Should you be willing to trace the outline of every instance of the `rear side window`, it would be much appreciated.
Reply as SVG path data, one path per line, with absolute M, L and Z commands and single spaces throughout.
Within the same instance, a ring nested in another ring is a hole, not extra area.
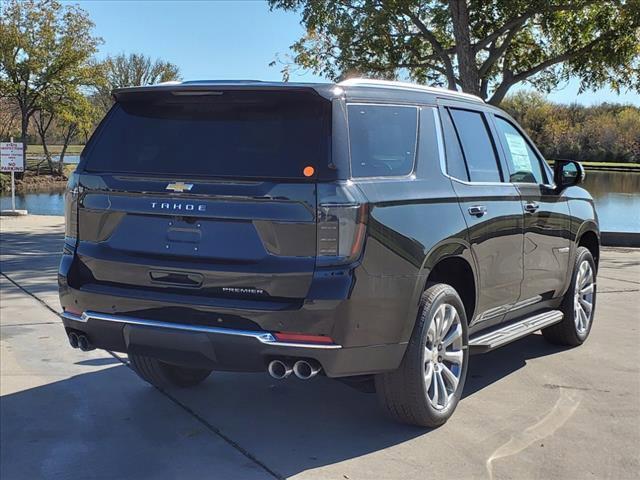
M 253 177 L 302 178 L 305 167 L 312 166 L 317 172 L 329 164 L 331 107 L 330 103 L 313 95 L 230 91 L 215 95 L 185 96 L 165 93 L 158 97 L 148 94 L 143 100 L 129 101 L 117 104 L 87 154 L 85 170 L 100 172 L 157 174 L 176 176 Z
M 451 120 L 450 113 L 444 109 L 442 117 L 442 124 L 444 133 L 444 137 L 446 156 L 447 173 L 451 176 L 458 179 L 468 181 L 469 178 L 459 141 L 455 129 Z
M 417 141 L 418 111 L 417 107 L 407 106 L 392 106 L 353 104 L 348 106 L 348 115 L 351 161 L 351 172 L 353 177 L 403 176 L 410 174 L 413 170 Z
M 482 113 L 473 111 L 457 109 L 449 109 L 463 150 L 470 179 L 473 182 L 501 182 L 501 176 L 497 161 L 497 158 L 489 130 Z
M 546 183 L 546 177 L 543 171 L 539 158 L 522 135 L 511 123 L 504 119 L 499 117 L 495 117 L 497 127 L 506 155 L 507 161 L 511 170 L 510 181 L 516 183 L 535 183 L 542 184 Z

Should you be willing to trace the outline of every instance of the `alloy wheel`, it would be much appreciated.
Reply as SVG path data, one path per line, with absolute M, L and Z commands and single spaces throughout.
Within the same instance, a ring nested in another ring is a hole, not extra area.
M 431 320 L 427 335 L 427 339 L 424 351 L 424 375 L 426 392 L 432 406 L 439 410 L 445 409 L 449 404 L 456 390 L 461 377 L 464 358 L 463 345 L 463 331 L 459 314 L 454 306 L 444 303 L 438 307 Z
M 593 270 L 589 262 L 584 259 L 579 266 L 575 283 L 574 298 L 574 320 L 577 333 L 582 335 L 588 331 L 593 315 L 593 307 L 595 288 Z

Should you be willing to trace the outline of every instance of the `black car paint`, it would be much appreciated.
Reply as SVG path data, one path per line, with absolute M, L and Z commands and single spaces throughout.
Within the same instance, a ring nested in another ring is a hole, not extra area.
M 60 297 L 63 308 L 72 311 L 93 311 L 170 322 L 248 330 L 305 332 L 329 336 L 343 348 L 332 350 L 298 347 L 286 349 L 199 333 L 156 332 L 152 328 L 100 322 L 82 323 L 64 318 L 65 328 L 85 331 L 96 346 L 116 351 L 141 351 L 178 363 L 232 370 L 263 371 L 268 359 L 277 356 L 318 359 L 328 376 L 348 376 L 396 369 L 401 360 L 418 312 L 420 297 L 435 266 L 444 259 L 457 257 L 467 263 L 474 275 L 475 309 L 470 313 L 470 334 L 538 310 L 556 307 L 569 284 L 576 243 L 587 230 L 599 236 L 596 213 L 590 195 L 577 186 L 558 191 L 552 183 L 546 186 L 503 183 L 482 184 L 460 181 L 447 175 L 438 109 L 451 104 L 484 112 L 490 123 L 492 114 L 506 115 L 492 106 L 429 93 L 384 88 L 265 84 L 264 91 L 291 88 L 311 89 L 332 103 L 332 157 L 324 178 L 295 182 L 288 180 L 251 181 L 92 174 L 84 171 L 82 160 L 70 181 L 67 208 L 78 208 L 78 225 L 67 225 L 67 238 L 59 273 Z M 349 179 L 347 102 L 410 105 L 419 107 L 419 142 L 414 173 L 405 177 Z M 368 203 L 368 222 L 362 257 L 352 265 L 324 268 L 314 267 L 316 198 L 318 186 L 329 180 L 342 183 Z M 197 288 L 152 280 L 149 270 L 201 276 L 202 285 Z M 204 205 L 185 214 L 152 209 L 153 201 L 181 205 Z M 177 180 L 195 184 L 188 193 L 165 193 L 166 184 Z M 221 294 L 220 286 L 256 289 L 249 294 Z M 476 218 L 467 209 L 479 203 L 487 207 L 487 214 Z M 534 200 L 541 206 L 535 214 L 525 213 L 523 205 Z M 135 214 L 146 218 L 145 231 L 136 231 Z M 116 94 L 116 98 L 137 94 L 145 89 L 130 89 Z M 211 238 L 218 238 L 213 265 Z M 192 89 L 213 88 L 197 84 L 178 87 Z M 509 169 L 497 145 L 502 170 Z M 167 241 L 167 231 L 176 231 L 175 241 Z M 236 85 L 223 88 L 258 88 Z M 259 236 L 264 251 L 254 242 Z

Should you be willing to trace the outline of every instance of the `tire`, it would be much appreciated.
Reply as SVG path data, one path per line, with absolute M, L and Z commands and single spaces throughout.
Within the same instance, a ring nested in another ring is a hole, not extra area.
M 579 346 L 586 340 L 592 327 L 596 304 L 596 266 L 590 251 L 584 247 L 578 247 L 573 267 L 571 283 L 564 297 L 560 308 L 564 315 L 563 320 L 542 330 L 543 335 L 547 341 L 554 344 L 568 346 Z M 578 290 L 583 292 L 587 290 L 591 284 L 591 294 L 581 294 L 579 301 L 577 296 Z M 586 307 L 591 304 L 590 310 Z
M 174 387 L 179 387 L 183 388 L 196 386 L 201 383 L 211 374 L 212 370 L 190 368 L 169 364 L 153 358 L 136 354 L 129 354 L 130 365 L 140 378 L 153 385 L 161 388 Z
M 428 287 L 422 296 L 417 320 L 400 367 L 394 371 L 375 375 L 376 391 L 381 404 L 391 418 L 402 423 L 425 427 L 437 427 L 445 423 L 453 413 L 461 397 L 466 378 L 469 358 L 467 320 L 463 304 L 455 289 L 445 284 L 435 284 Z M 445 342 L 433 341 L 439 339 L 454 340 L 444 351 L 437 348 Z M 438 332 L 446 319 L 449 326 L 443 334 Z M 459 363 L 448 360 L 444 357 L 455 358 Z M 457 379 L 454 383 L 450 374 Z

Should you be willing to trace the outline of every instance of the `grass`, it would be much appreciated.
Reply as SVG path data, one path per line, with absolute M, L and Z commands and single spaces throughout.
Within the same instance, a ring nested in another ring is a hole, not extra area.
M 640 163 L 620 162 L 580 162 L 586 166 L 609 167 L 620 167 L 632 169 L 636 169 L 640 170 Z
M 621 167 L 640 168 L 640 163 L 628 162 L 603 162 L 585 161 L 581 161 L 582 164 L 588 166 L 603 166 Z M 549 158 L 548 163 L 552 163 L 555 161 Z
M 45 154 L 42 145 L 38 144 L 29 144 L 27 148 L 27 154 L 31 154 L 40 155 Z M 73 155 L 79 155 L 85 145 L 68 145 L 66 152 L 66 154 Z M 62 149 L 63 145 L 48 145 L 48 149 L 52 155 L 59 155 Z

